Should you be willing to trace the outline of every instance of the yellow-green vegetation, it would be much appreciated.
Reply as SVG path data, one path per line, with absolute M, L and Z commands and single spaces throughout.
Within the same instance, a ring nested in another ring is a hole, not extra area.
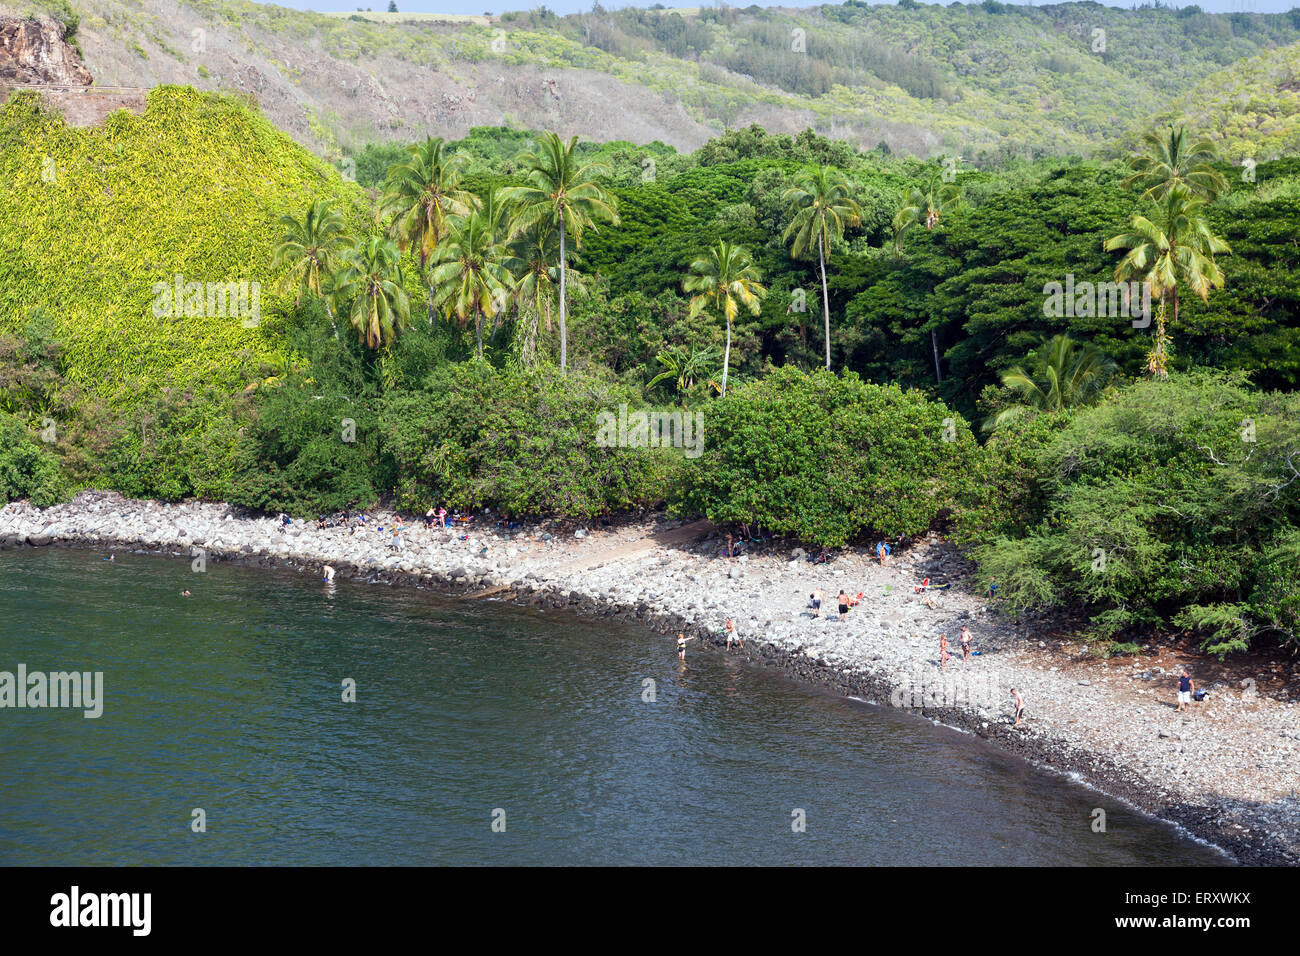
M 353 221 L 361 221 L 363 196 L 358 188 L 272 126 L 255 109 L 236 97 L 162 86 L 151 92 L 143 117 L 116 111 L 101 128 L 76 129 L 45 109 L 34 94 L 15 94 L 0 109 L 0 332 L 19 332 L 38 311 L 52 316 L 66 355 L 68 379 L 117 399 L 166 387 L 234 389 L 281 360 L 282 343 L 276 327 L 293 294 L 277 288 L 270 255 L 280 235 L 279 217 L 298 212 L 314 198 L 328 198 Z M 155 283 L 173 288 L 177 274 L 185 282 L 210 283 L 229 292 L 229 283 L 249 282 L 244 311 L 205 294 L 202 310 L 167 308 Z M 256 302 L 261 316 L 248 314 Z
M 1166 125 L 1181 119 L 1198 128 L 1208 130 L 1222 157 L 1238 163 L 1244 160 L 1266 161 L 1300 152 L 1300 44 L 1291 44 L 1239 61 L 1228 68 L 1210 75 L 1191 92 L 1144 124 L 1148 127 Z

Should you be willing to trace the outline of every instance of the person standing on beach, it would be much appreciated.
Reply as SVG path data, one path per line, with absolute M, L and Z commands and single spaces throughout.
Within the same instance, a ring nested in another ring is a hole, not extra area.
M 392 538 L 390 546 L 392 550 L 399 551 L 403 548 L 402 534 L 405 529 L 401 516 L 399 515 L 395 517 L 395 523 L 392 529 Z
M 886 566 L 888 555 L 892 552 L 890 547 L 884 540 L 880 540 L 876 547 L 876 553 L 881 567 Z
M 845 591 L 841 590 L 838 596 L 838 605 L 839 619 L 842 623 L 844 621 L 851 605 L 852 599 Z
M 739 647 L 743 650 L 743 640 L 739 637 L 737 629 L 732 618 L 727 618 L 724 630 L 726 638 L 726 649 L 729 650 L 734 639 Z
M 694 637 L 686 638 L 683 633 L 679 632 L 677 639 L 677 651 L 679 659 L 680 660 L 684 661 L 685 650 L 687 642 L 696 638 Z
M 1022 721 L 1024 709 L 1024 703 L 1020 694 L 1015 688 L 1011 688 L 1010 693 L 1013 700 L 1014 714 L 1014 719 L 1013 728 L 1018 727 Z
M 941 669 L 946 669 L 946 662 L 948 658 L 948 640 L 945 632 L 941 634 L 940 651 L 940 665 Z
M 960 642 L 962 653 L 963 661 L 969 660 L 971 653 L 970 649 L 971 637 L 971 633 L 967 625 L 963 625 L 961 629 L 960 638 Z
M 1185 708 L 1190 710 L 1190 703 L 1195 690 L 1195 686 L 1187 671 L 1183 670 L 1179 680 L 1178 701 L 1176 710 L 1181 713 Z
M 813 611 L 812 617 L 815 619 L 820 617 L 820 610 L 824 597 L 824 593 L 820 588 L 816 588 L 810 593 L 809 604 Z

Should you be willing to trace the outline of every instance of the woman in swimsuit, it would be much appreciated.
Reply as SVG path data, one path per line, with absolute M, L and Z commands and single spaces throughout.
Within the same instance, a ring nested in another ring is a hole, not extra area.
M 677 637 L 677 649 L 679 660 L 684 661 L 685 648 L 688 641 L 696 639 L 693 637 L 687 638 L 680 632 Z
M 970 649 L 971 635 L 968 626 L 963 625 L 961 629 L 960 640 L 962 650 L 963 660 L 968 660 L 970 656 Z

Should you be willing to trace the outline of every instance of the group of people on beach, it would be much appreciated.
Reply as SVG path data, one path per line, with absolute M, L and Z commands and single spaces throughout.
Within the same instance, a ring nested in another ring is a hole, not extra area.
M 861 600 L 865 592 L 859 592 L 856 596 L 850 595 L 842 589 L 837 596 L 839 621 L 843 621 L 850 609 L 856 606 Z M 809 595 L 808 606 L 812 611 L 812 618 L 819 618 L 825 595 L 821 588 L 815 588 Z

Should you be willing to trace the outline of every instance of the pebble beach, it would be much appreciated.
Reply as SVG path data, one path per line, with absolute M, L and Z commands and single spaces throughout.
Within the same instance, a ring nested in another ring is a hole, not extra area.
M 697 637 L 686 656 L 729 653 L 878 705 L 906 708 L 919 716 L 970 732 L 1035 763 L 1068 774 L 1100 791 L 1098 807 L 1119 799 L 1174 823 L 1226 852 L 1225 861 L 1253 865 L 1300 864 L 1300 686 L 1293 663 L 1258 656 L 1222 664 L 1187 653 L 1186 645 L 1153 638 L 1138 657 L 1100 658 L 1061 621 L 1045 618 L 1010 619 L 970 580 L 968 563 L 952 545 L 935 535 L 899 547 L 884 567 L 865 550 L 844 549 L 825 564 L 813 564 L 802 550 L 777 542 L 728 559 L 718 530 L 658 516 L 610 527 L 575 528 L 546 523 L 505 528 L 481 516 L 467 527 L 429 528 L 408 518 L 400 552 L 390 549 L 393 514 L 370 512 L 367 528 L 357 532 L 247 515 L 221 503 L 166 504 L 128 499 L 116 493 L 91 491 L 45 510 L 17 501 L 0 509 L 0 548 L 84 546 L 280 567 L 319 579 L 326 564 L 336 569 L 336 586 L 414 585 L 461 596 L 633 621 L 665 634 L 664 654 L 673 655 L 678 630 Z M 1207 696 L 1185 713 L 1175 711 L 1177 676 L 1185 666 Z M 1025 700 L 1026 720 L 1013 729 L 1009 690 L 1015 686 Z M 863 597 L 842 622 L 838 618 L 835 596 L 841 590 Z M 725 651 L 723 624 L 730 616 L 745 644 Z M 963 662 L 957 634 L 968 625 L 977 654 Z M 817 619 L 806 605 L 815 586 L 827 595 Z M 952 585 L 944 590 L 916 590 L 925 577 Z M 952 657 L 940 668 L 939 639 L 946 633 Z

